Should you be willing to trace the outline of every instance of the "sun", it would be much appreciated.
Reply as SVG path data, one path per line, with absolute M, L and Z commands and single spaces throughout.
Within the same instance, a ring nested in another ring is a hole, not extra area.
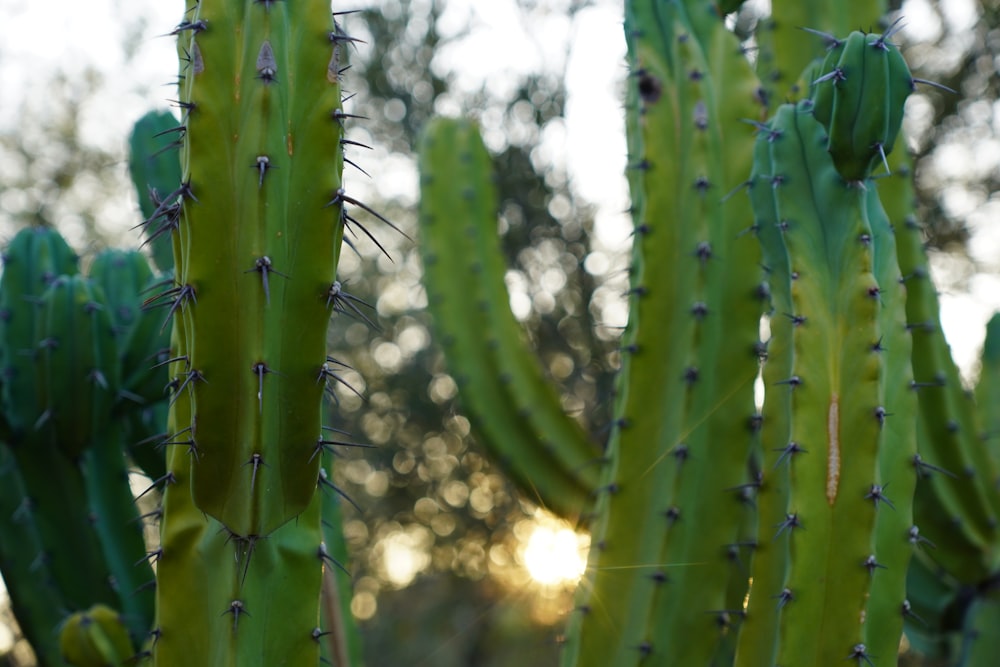
M 555 586 L 572 587 L 576 585 L 585 572 L 587 554 L 590 540 L 588 535 L 578 533 L 566 522 L 540 511 L 531 521 L 532 525 L 526 540 L 522 544 L 520 558 L 532 579 L 543 586 Z

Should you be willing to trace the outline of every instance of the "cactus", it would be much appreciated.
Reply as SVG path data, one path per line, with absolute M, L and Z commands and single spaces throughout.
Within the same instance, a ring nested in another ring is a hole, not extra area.
M 60 643 L 62 655 L 68 663 L 77 667 L 123 667 L 128 664 L 134 652 L 127 628 L 115 611 L 105 605 L 96 605 L 86 611 L 75 613 L 68 618 L 60 630 Z
M 156 664 L 317 664 L 320 653 L 319 605 L 323 569 L 331 560 L 322 542 L 320 518 L 321 493 L 339 493 L 321 472 L 322 453 L 341 443 L 326 438 L 321 419 L 326 385 L 340 380 L 335 361 L 326 356 L 326 325 L 332 313 L 344 308 L 336 270 L 344 228 L 351 224 L 367 233 L 348 208 L 370 209 L 343 191 L 343 120 L 340 79 L 348 37 L 330 17 L 328 3 L 191 1 L 177 29 L 183 121 L 179 127 L 182 181 L 147 219 L 146 229 L 169 222 L 176 270 L 174 284 L 150 301 L 164 304 L 174 323 L 169 368 L 172 394 L 167 436 L 168 464 L 157 566 L 157 618 L 152 651 Z
M 756 428 L 752 387 L 757 368 L 757 331 L 761 308 L 756 266 L 759 255 L 748 211 L 722 195 L 748 175 L 753 144 L 740 119 L 759 117 L 755 79 L 737 41 L 703 3 L 630 2 L 626 7 L 626 28 L 633 74 L 628 96 L 631 174 L 635 228 L 629 325 L 625 335 L 615 417 L 595 522 L 589 581 L 581 587 L 581 606 L 572 619 L 563 664 L 638 664 L 646 659 L 661 664 L 708 664 L 723 647 L 726 635 L 739 620 L 754 536 L 744 529 L 755 486 L 749 465 Z
M 490 160 L 475 125 L 466 120 L 436 119 L 425 128 L 420 150 L 422 183 L 421 218 L 423 260 L 430 307 L 448 356 L 484 443 L 520 483 L 526 494 L 559 514 L 573 517 L 586 508 L 597 485 L 596 451 L 577 424 L 566 416 L 523 341 L 517 323 L 509 309 L 509 299 L 503 283 L 502 254 L 495 234 L 497 202 L 490 175 Z M 487 333 L 467 325 L 470 312 L 481 312 Z

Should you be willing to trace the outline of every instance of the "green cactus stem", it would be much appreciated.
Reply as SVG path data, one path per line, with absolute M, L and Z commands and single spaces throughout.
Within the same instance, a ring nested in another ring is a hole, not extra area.
M 854 30 L 874 30 L 886 10 L 885 0 L 846 0 L 842 2 L 802 2 L 798 0 L 771 0 L 771 14 L 759 24 L 755 34 L 758 45 L 757 69 L 768 104 L 773 108 L 784 102 L 798 99 L 805 93 L 800 89 L 802 82 L 794 78 L 811 59 L 822 56 L 824 49 L 831 41 L 818 39 L 816 32 L 832 35 L 845 35 Z
M 759 255 L 750 212 L 724 195 L 748 177 L 754 144 L 741 119 L 760 117 L 756 80 L 738 43 L 708 3 L 627 2 L 626 29 L 632 73 L 627 100 L 634 230 L 629 323 L 624 337 L 614 422 L 598 505 L 587 582 L 580 586 L 578 611 L 572 616 L 563 658 L 565 665 L 709 664 L 732 650 L 730 638 L 740 620 L 754 535 L 746 527 L 755 487 L 749 465 L 757 424 L 751 387 L 758 369 Z
M 165 294 L 178 325 L 186 330 L 185 358 L 173 377 L 177 401 L 191 401 L 191 423 L 178 427 L 191 433 L 192 490 L 196 505 L 241 538 L 263 537 L 307 509 L 314 494 L 322 445 L 320 412 L 327 378 L 325 330 L 336 299 L 331 294 L 344 226 L 354 221 L 346 207 L 358 202 L 345 193 L 341 182 L 343 129 L 340 77 L 344 37 L 332 20 L 324 2 L 240 3 L 207 0 L 189 3 L 184 21 L 175 29 L 181 59 L 181 104 L 186 110 L 182 143 L 182 184 L 173 195 L 179 221 L 175 233 L 176 286 Z
M 980 438 L 982 430 L 972 398 L 964 388 L 941 327 L 939 299 L 931 278 L 922 227 L 912 214 L 914 197 L 911 170 L 908 157 L 903 150 L 891 155 L 892 176 L 880 180 L 879 186 L 888 216 L 896 231 L 898 261 L 907 291 L 906 307 L 907 325 L 912 334 L 913 388 L 918 398 L 918 457 L 913 460 L 919 476 L 914 499 L 914 515 L 919 537 L 927 555 L 963 584 L 974 584 L 988 579 L 1000 565 L 997 537 L 997 521 L 1000 496 L 996 493 L 997 467 Z M 933 545 L 949 545 L 945 548 L 929 548 Z
M 60 664 L 61 658 L 57 641 L 57 632 L 66 610 L 66 604 L 54 580 L 47 561 L 39 532 L 30 510 L 30 501 L 27 496 L 16 463 L 10 450 L 5 444 L 0 444 L 0 570 L 3 574 L 12 609 L 23 634 L 34 649 L 40 667 L 54 667 Z
M 870 659 L 859 617 L 876 627 L 883 625 L 869 601 L 873 580 L 883 568 L 905 571 L 906 560 L 889 561 L 890 554 L 876 553 L 876 517 L 890 505 L 879 469 L 879 455 L 884 446 L 886 411 L 880 325 L 880 287 L 873 273 L 872 231 L 867 214 L 864 189 L 844 182 L 824 149 L 825 129 L 811 114 L 812 105 L 807 101 L 796 106 L 783 105 L 758 135 L 759 157 L 754 166 L 753 187 L 770 190 L 775 203 L 758 212 L 758 226 L 777 225 L 782 234 L 790 272 L 793 361 L 792 374 L 766 392 L 790 392 L 792 409 L 789 442 L 773 464 L 765 457 L 765 472 L 777 464 L 789 467 L 788 512 L 782 521 L 758 538 L 787 542 L 788 564 L 783 588 L 764 591 L 755 584 L 749 595 L 771 598 L 771 613 L 779 616 L 775 664 L 832 664 L 836 661 Z M 805 629 L 823 627 L 821 634 Z M 903 600 L 902 586 L 895 594 Z
M 868 177 L 876 164 L 883 164 L 888 173 L 887 155 L 891 152 L 901 127 L 905 100 L 913 90 L 914 80 L 898 48 L 890 40 L 901 25 L 898 21 L 882 34 L 867 34 L 856 31 L 842 39 L 834 39 L 811 85 L 810 96 L 814 102 L 813 113 L 828 131 L 828 148 L 839 171 L 848 181 L 859 181 Z
M 421 219 L 423 259 L 429 302 L 451 370 L 458 381 L 463 403 L 473 419 L 479 441 L 497 457 L 529 497 L 562 516 L 576 517 L 586 508 L 597 485 L 599 469 L 595 462 L 599 455 L 578 424 L 565 415 L 558 398 L 525 343 L 522 330 L 511 313 L 503 277 L 505 270 L 496 229 L 497 203 L 490 158 L 474 122 L 437 117 L 425 128 L 421 144 Z M 478 312 L 481 326 L 472 325 L 469 316 Z
M 986 444 L 995 465 L 1000 465 L 1000 314 L 996 314 L 988 321 L 985 340 L 981 356 L 980 375 L 975 391 L 976 403 L 980 417 L 982 430 L 981 437 Z

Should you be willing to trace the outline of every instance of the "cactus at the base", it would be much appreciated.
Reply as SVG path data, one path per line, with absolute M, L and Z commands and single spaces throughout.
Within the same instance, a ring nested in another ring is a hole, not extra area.
M 67 663 L 76 667 L 125 667 L 131 663 L 134 653 L 128 630 L 118 613 L 106 605 L 96 605 L 86 611 L 73 613 L 65 622 L 60 631 L 60 645 L 62 654 Z
M 627 100 L 634 235 L 629 320 L 623 343 L 614 421 L 598 504 L 587 580 L 579 587 L 579 609 L 571 616 L 564 665 L 710 664 L 732 649 L 726 636 L 738 629 L 754 536 L 746 527 L 756 485 L 749 466 L 757 426 L 752 389 L 758 366 L 758 324 L 762 308 L 759 289 L 759 251 L 749 210 L 724 194 L 748 178 L 754 141 L 742 120 L 760 118 L 756 79 L 737 40 L 707 2 L 666 3 L 645 0 L 626 3 L 626 34 L 632 71 Z
M 479 441 L 498 458 L 528 497 L 564 516 L 576 516 L 585 510 L 597 485 L 599 452 L 587 439 L 582 428 L 565 414 L 555 393 L 523 340 L 523 333 L 509 308 L 509 298 L 503 281 L 504 263 L 497 232 L 497 203 L 490 157 L 480 137 L 478 127 L 472 121 L 438 118 L 425 127 L 421 145 L 421 220 L 423 261 L 429 302 L 450 369 L 459 383 L 461 401 L 472 416 Z M 469 316 L 475 312 L 480 326 L 470 326 Z
M 32 646 L 41 667 L 50 667 L 60 664 L 60 655 L 57 642 L 58 630 L 65 614 L 66 604 L 53 578 L 43 553 L 41 539 L 32 516 L 19 471 L 12 454 L 6 444 L 0 443 L 0 567 L 9 597 L 11 607 L 24 635 Z

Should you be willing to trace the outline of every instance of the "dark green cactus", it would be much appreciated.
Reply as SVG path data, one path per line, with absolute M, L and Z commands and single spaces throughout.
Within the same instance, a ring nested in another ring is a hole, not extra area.
M 177 119 L 169 111 L 154 111 L 146 114 L 135 125 L 129 140 L 129 172 L 134 184 L 143 218 L 147 221 L 142 225 L 146 243 L 150 246 L 153 259 L 160 271 L 170 271 L 174 264 L 171 233 L 178 221 L 169 196 L 181 179 L 180 165 L 174 149 L 178 146 L 182 136 Z
M 503 281 L 504 265 L 496 228 L 497 203 L 490 159 L 476 126 L 468 120 L 436 119 L 425 128 L 420 148 L 422 189 L 421 206 L 422 251 L 429 302 L 449 364 L 458 381 L 463 401 L 476 425 L 477 436 L 502 463 L 530 498 L 564 516 L 578 516 L 589 504 L 598 479 L 597 450 L 588 441 L 581 427 L 563 413 L 558 397 L 544 377 L 532 352 L 524 344 L 522 331 L 509 309 L 509 298 Z M 469 326 L 469 313 L 480 313 L 482 328 Z

